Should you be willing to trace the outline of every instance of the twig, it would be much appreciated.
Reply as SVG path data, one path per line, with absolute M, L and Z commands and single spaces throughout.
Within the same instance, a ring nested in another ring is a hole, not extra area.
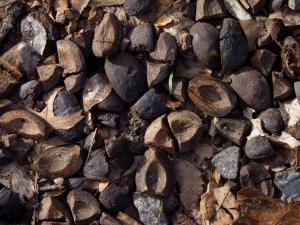
M 89 149 L 87 157 L 85 164 L 86 165 L 89 159 L 92 148 L 95 141 L 95 138 L 97 131 L 98 128 L 96 128 L 93 135 L 92 140 L 91 146 L 89 146 Z

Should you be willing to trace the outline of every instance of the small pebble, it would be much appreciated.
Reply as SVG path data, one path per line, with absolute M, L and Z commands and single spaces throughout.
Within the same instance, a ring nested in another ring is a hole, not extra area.
M 238 167 L 240 155 L 240 149 L 234 145 L 223 150 L 219 153 L 214 156 L 212 160 L 212 164 L 215 166 L 222 176 L 226 179 L 234 179 L 237 177 L 238 173 Z
M 157 224 L 162 225 L 166 225 L 168 224 L 167 220 L 163 211 L 161 211 L 161 200 L 158 198 L 154 196 L 150 196 L 145 194 L 141 194 L 137 192 L 133 194 L 133 198 L 134 204 L 137 209 L 139 213 L 140 219 L 145 225 L 153 225 Z
M 280 110 L 274 108 L 270 108 L 261 113 L 260 117 L 262 121 L 262 126 L 269 132 L 277 134 L 281 132 L 284 126 L 284 122 L 282 116 L 280 112 Z
M 276 173 L 275 175 L 274 184 L 279 188 L 282 193 L 282 199 L 285 200 L 290 201 L 295 197 L 300 196 L 300 170 L 295 168 L 289 168 L 281 172 Z

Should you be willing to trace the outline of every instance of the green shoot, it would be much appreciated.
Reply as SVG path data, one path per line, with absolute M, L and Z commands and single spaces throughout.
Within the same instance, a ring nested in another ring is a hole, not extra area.
M 168 85 L 169 93 L 172 94 L 173 86 L 173 79 L 174 75 L 173 68 L 170 73 L 168 81 Z

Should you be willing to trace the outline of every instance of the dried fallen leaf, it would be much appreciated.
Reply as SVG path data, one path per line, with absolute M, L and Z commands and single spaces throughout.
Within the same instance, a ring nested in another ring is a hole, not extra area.
M 231 224 L 238 219 L 239 215 L 238 208 L 238 204 L 236 198 L 230 190 L 230 185 L 227 183 L 225 186 L 217 188 L 214 184 L 210 183 L 209 182 L 207 192 L 201 195 L 200 207 L 200 216 L 202 220 L 214 221 L 213 224 L 216 225 L 227 224 Z M 230 221 L 230 223 L 226 223 L 225 221 Z M 224 220 L 224 216 L 226 219 Z
M 256 189 L 252 187 L 248 187 L 238 192 L 237 197 L 239 203 L 241 207 L 242 216 L 250 219 L 258 225 L 296 225 L 300 224 L 300 203 L 289 204 L 285 202 L 266 196 Z

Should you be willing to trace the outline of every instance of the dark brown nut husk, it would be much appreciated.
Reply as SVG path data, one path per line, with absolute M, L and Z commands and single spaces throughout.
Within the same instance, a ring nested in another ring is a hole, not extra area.
M 214 120 L 214 124 L 219 133 L 225 138 L 230 141 L 240 146 L 243 142 L 246 136 L 249 132 L 251 127 L 251 125 L 249 121 L 245 119 L 241 119 L 221 118 L 215 118 Z
M 55 64 L 49 64 L 51 65 L 46 65 L 38 66 L 37 69 L 37 73 L 41 82 L 44 93 L 50 90 L 55 87 L 55 86 L 59 81 L 62 75 L 62 68 Z
M 88 159 L 88 160 L 83 169 L 83 173 L 86 178 L 94 180 L 105 181 L 107 180 L 107 178 L 109 170 L 109 166 L 106 158 L 105 151 L 104 149 L 98 149 L 100 150 L 96 150 L 92 151 Z
M 246 105 L 258 111 L 264 110 L 270 107 L 272 103 L 271 93 L 266 78 L 256 70 L 250 67 L 246 66 L 235 72 L 230 76 L 231 81 L 231 86 L 232 88 Z M 246 86 L 248 88 L 245 88 L 245 84 Z
M 129 145 L 129 141 L 127 139 L 123 138 L 114 138 L 110 139 L 107 139 L 104 141 L 105 145 L 105 150 L 109 158 L 113 159 L 117 157 L 120 153 L 127 151 Z
M 247 0 L 248 4 L 251 6 L 253 14 L 255 15 L 261 12 L 261 11 L 265 6 L 267 2 L 267 0 Z
M 31 80 L 21 85 L 18 92 L 18 97 L 21 101 L 22 103 L 28 107 L 32 108 L 37 99 L 39 98 L 42 92 L 41 83 L 37 80 Z
M 226 16 L 227 14 L 227 13 L 222 1 L 216 0 L 197 0 L 196 11 L 196 21 L 204 19 L 209 19 L 222 18 Z
M 92 45 L 93 54 L 98 57 L 105 57 L 110 56 L 117 52 L 119 48 L 121 42 L 122 36 L 122 26 L 118 19 L 114 14 L 108 13 L 106 14 L 105 14 L 101 22 L 96 27 Z
M 158 41 L 157 39 L 156 47 L 154 51 L 150 53 L 150 57 L 155 60 L 157 61 L 164 62 L 172 63 L 173 64 L 176 58 L 177 54 L 177 45 L 175 37 L 170 34 L 166 32 L 162 32 L 159 36 Z
M 0 124 L 8 129 L 14 133 L 19 134 L 24 137 L 35 139 L 38 139 L 44 137 L 49 131 L 49 127 L 47 123 L 41 118 L 35 114 L 28 111 L 24 109 L 16 109 L 14 110 L 10 110 L 4 113 L 0 116 Z
M 147 84 L 146 75 L 142 65 L 138 62 L 136 58 L 129 54 L 125 53 L 119 53 L 111 57 L 106 59 L 105 64 L 105 70 L 107 77 L 116 93 L 126 102 L 130 104 L 134 103 L 147 89 Z
M 183 103 L 185 103 L 187 98 L 187 83 L 185 79 L 178 78 L 173 80 L 172 90 L 171 94 L 179 101 Z
M 128 192 L 128 188 L 126 187 L 120 187 L 113 183 L 112 183 L 102 191 L 99 196 L 99 200 L 101 204 L 104 208 L 105 209 L 112 212 L 117 212 L 125 208 L 128 204 L 130 200 L 128 196 L 127 197 Z
M 74 93 L 79 91 L 83 86 L 85 77 L 85 73 L 86 72 L 82 71 L 78 74 L 70 75 L 64 79 L 64 83 L 67 91 L 70 93 Z
M 91 222 L 97 219 L 99 219 L 101 213 L 100 206 L 100 205 L 97 199 L 90 193 L 86 191 L 80 190 L 72 190 L 68 195 L 67 197 L 67 201 L 70 207 L 74 220 L 75 224 L 86 224 Z
M 153 147 L 159 149 L 163 149 L 167 151 L 172 153 L 174 150 L 174 141 L 170 135 L 170 131 L 167 125 L 166 124 L 166 115 L 163 115 L 154 120 L 148 127 L 145 133 L 144 139 L 147 146 Z
M 3 98 L 8 96 L 14 92 L 17 87 L 18 83 L 19 85 L 19 80 L 22 76 L 22 75 L 18 69 L 6 62 L 0 58 L 0 98 Z
M 35 168 L 41 177 L 51 178 L 64 177 L 69 177 L 73 175 L 80 169 L 82 164 L 82 160 L 80 154 L 80 147 L 76 145 L 65 146 L 59 147 L 49 148 L 43 151 L 39 155 L 35 162 Z
M 261 113 L 259 117 L 261 118 L 262 122 L 262 126 L 268 131 L 272 133 L 279 134 L 282 130 L 284 126 L 284 123 L 280 110 L 273 108 L 269 108 Z
M 158 85 L 164 81 L 168 78 L 170 69 L 170 65 L 167 63 L 159 63 L 148 61 L 146 61 L 147 72 L 147 76 L 148 86 L 154 86 Z
M 83 90 L 83 107 L 85 111 L 89 111 L 92 107 L 106 100 L 110 95 L 112 91 L 112 88 L 107 78 L 104 74 L 97 73 L 85 81 L 85 84 Z
M 157 90 L 154 88 L 152 88 L 144 94 L 132 107 L 132 109 L 139 113 L 140 116 L 144 119 L 148 120 L 152 120 L 158 117 L 163 114 L 167 113 L 168 111 L 168 107 L 167 109 L 165 98 L 163 94 L 159 94 Z
M 221 117 L 228 115 L 235 106 L 236 102 L 236 97 L 234 93 L 231 89 L 221 82 L 215 79 L 210 79 L 200 77 L 196 77 L 189 82 L 188 94 L 193 103 L 202 111 L 207 114 L 211 116 Z
M 125 0 L 124 3 L 124 9 L 125 13 L 131 16 L 137 16 L 142 15 L 148 12 L 152 9 L 153 5 L 153 1 L 151 0 Z
M 266 49 L 259 49 L 254 52 L 250 59 L 252 66 L 260 72 L 266 76 L 269 75 L 270 72 L 276 60 L 276 55 L 274 54 L 270 51 Z
M 64 74 L 70 74 L 79 73 L 85 69 L 85 60 L 83 55 L 80 49 L 76 44 L 69 40 L 61 40 L 57 41 L 57 52 L 59 60 L 59 64 L 63 69 L 64 67 Z
M 0 190 L 0 217 L 10 219 L 15 218 L 19 216 L 23 213 L 24 213 L 24 207 L 18 194 L 13 192 L 14 191 L 9 190 L 9 188 L 3 187 Z
M 249 139 L 246 143 L 245 148 L 245 152 L 246 156 L 250 159 L 260 159 L 268 157 L 273 155 L 274 153 L 274 152 L 273 148 L 268 140 L 265 136 L 257 136 Z
M 296 40 L 291 40 L 287 39 L 290 37 L 287 37 L 284 44 L 281 52 L 282 66 L 285 72 L 288 77 L 294 80 L 296 80 L 300 78 L 300 47 Z
M 150 24 L 146 23 L 135 27 L 131 32 L 129 39 L 130 41 L 129 46 L 129 50 L 134 51 L 147 51 L 149 52 L 153 50 L 155 46 L 155 35 L 153 26 Z
M 41 199 L 40 208 L 39 206 L 38 216 L 39 220 L 44 221 L 50 220 L 56 221 L 63 220 L 65 225 L 71 225 L 73 222 L 72 216 L 68 208 L 60 201 L 55 197 L 44 197 Z
M 71 102 L 67 102 L 70 100 L 68 96 L 65 100 L 67 92 L 64 90 L 62 91 L 61 100 L 58 94 L 63 88 L 58 88 L 45 95 L 45 101 L 47 105 L 39 115 L 45 120 L 46 120 L 51 127 L 55 130 L 55 133 L 65 140 L 68 141 L 76 141 L 82 138 L 83 134 L 84 122 L 83 118 L 82 113 L 75 97 L 71 97 Z M 66 104 L 66 107 L 60 107 L 60 102 Z
M 80 110 L 80 106 L 76 98 L 73 94 L 68 93 L 65 89 L 63 89 L 59 91 L 54 100 L 53 105 L 53 112 L 55 116 L 66 116 L 76 112 Z
M 249 50 L 248 42 L 244 33 L 244 32 L 239 23 L 239 21 L 231 18 L 224 19 L 222 28 L 220 34 L 220 43 L 221 61 L 223 69 L 227 72 L 231 72 L 235 70 L 240 68 L 245 62 L 248 56 Z
M 1 54 L 1 59 L 2 63 L 5 68 L 10 70 L 14 69 L 10 72 L 17 73 L 13 71 L 19 71 L 20 74 L 25 75 L 25 74 L 30 75 L 33 73 L 37 65 L 39 60 L 38 56 L 33 54 L 33 49 L 30 43 L 28 42 L 20 42 L 12 47 L 2 55 Z
M 174 162 L 175 173 L 176 181 L 179 187 L 180 193 L 179 191 L 179 196 L 184 209 L 190 213 L 194 210 L 199 210 L 199 197 L 203 192 L 203 186 L 204 184 L 201 171 L 189 161 L 180 159 L 176 159 Z
M 96 114 L 95 122 L 97 127 L 100 127 L 105 126 L 111 128 L 117 128 L 118 123 L 119 119 L 119 114 L 112 113 L 108 112 L 100 112 Z
M 199 141 L 202 135 L 203 131 L 203 125 L 202 121 L 197 114 L 194 113 L 190 111 L 184 110 L 179 111 L 171 112 L 167 117 L 170 128 L 178 143 L 179 147 L 179 152 L 181 153 L 189 151 L 194 148 Z
M 293 95 L 293 85 L 291 81 L 287 79 L 283 76 L 283 73 L 273 72 L 272 71 L 272 75 L 273 93 L 273 98 L 276 99 L 283 100 L 288 98 L 292 96 L 290 95 Z M 294 85 L 296 83 L 295 81 Z
M 253 186 L 262 191 L 264 194 L 272 196 L 272 192 L 274 188 L 272 185 L 271 173 L 270 175 L 267 170 L 260 164 L 255 162 L 249 162 L 249 163 L 241 167 L 240 172 L 240 182 L 243 188 L 244 187 Z
M 168 78 L 171 66 L 167 63 L 159 63 L 148 61 L 146 61 L 147 72 L 147 76 L 148 86 L 154 86 L 158 85 L 164 81 Z
M 103 212 L 101 217 L 100 220 L 100 224 L 103 225 L 124 225 L 122 224 L 116 219 L 109 215 L 108 213 L 104 212 Z M 96 222 L 95 225 L 98 225 L 98 222 Z
M 143 192 L 152 194 L 156 195 L 165 196 L 172 194 L 175 189 L 175 185 L 174 172 L 173 166 L 166 153 L 162 151 L 150 149 L 145 152 L 143 160 L 140 163 L 140 165 L 137 170 L 135 178 L 136 186 L 138 192 Z
M 193 37 L 193 49 L 200 62 L 208 68 L 214 70 L 219 70 L 221 66 L 220 54 L 219 47 L 219 32 L 215 27 L 208 23 L 200 22 L 198 22 L 191 27 L 190 33 Z

